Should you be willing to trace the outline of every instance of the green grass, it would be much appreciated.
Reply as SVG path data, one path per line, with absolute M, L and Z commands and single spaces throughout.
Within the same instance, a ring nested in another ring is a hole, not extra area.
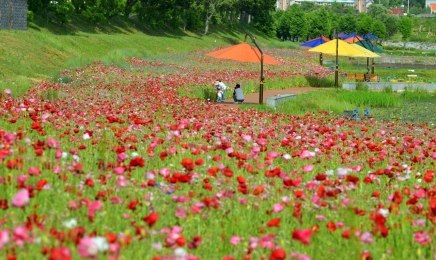
M 203 48 L 211 48 L 228 44 L 232 44 L 243 41 L 245 34 L 237 28 L 231 31 L 226 28 L 211 28 L 209 35 L 203 35 L 200 31 L 194 32 L 166 29 L 162 31 L 153 31 L 135 21 L 128 22 L 116 17 L 112 21 L 101 24 L 90 24 L 75 18 L 71 24 L 64 25 L 56 24 L 39 17 L 35 17 L 35 21 L 30 23 L 28 31 L 14 31 L 0 30 L 0 53 L 0 91 L 9 88 L 14 89 L 14 93 L 23 93 L 35 83 L 47 79 L 56 80 L 63 69 L 80 67 L 91 64 L 96 60 L 109 64 L 114 64 L 121 67 L 127 66 L 124 60 L 128 57 L 138 57 L 143 58 L 165 53 L 184 53 Z M 276 40 L 263 37 L 262 34 L 256 34 L 258 44 L 264 46 Z M 250 33 L 257 31 L 250 29 Z

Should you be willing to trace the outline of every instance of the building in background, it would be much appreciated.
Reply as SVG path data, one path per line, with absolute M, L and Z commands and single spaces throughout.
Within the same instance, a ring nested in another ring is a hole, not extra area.
M 277 0 L 277 9 L 285 10 L 291 5 L 296 4 L 300 4 L 303 2 L 313 2 L 316 4 L 321 5 L 328 6 L 335 2 L 342 3 L 350 6 L 354 6 L 360 12 L 366 12 L 368 7 L 373 3 L 373 0 Z M 432 1 L 436 2 L 436 0 L 432 0 Z
M 27 0 L 0 0 L 0 29 L 13 30 L 27 30 Z

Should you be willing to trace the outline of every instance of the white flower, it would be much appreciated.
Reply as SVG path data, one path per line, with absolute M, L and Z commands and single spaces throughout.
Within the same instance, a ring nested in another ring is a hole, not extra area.
M 332 170 L 328 170 L 324 173 L 326 173 L 326 175 L 334 175 L 334 171 Z
M 388 209 L 380 208 L 378 211 L 379 214 L 386 218 L 387 218 L 388 214 L 389 214 L 389 210 Z
M 78 162 L 80 161 L 80 157 L 78 155 L 74 155 L 72 156 L 75 161 Z
M 288 160 L 292 159 L 291 158 L 291 155 L 287 154 L 284 154 L 283 157 L 283 159 Z
M 187 251 L 183 248 L 179 247 L 175 249 L 174 253 L 175 259 L 179 260 L 186 259 L 186 258 L 188 255 Z
M 131 156 L 133 157 L 137 157 L 139 154 L 136 152 L 132 152 Z
M 98 237 L 92 237 L 91 239 L 97 247 L 98 249 L 98 251 L 103 252 L 107 251 L 109 249 L 109 245 L 105 237 L 101 237 L 97 236 Z
M 83 134 L 82 139 L 85 140 L 86 140 L 90 139 L 90 135 L 88 133 L 84 133 L 86 134 Z
M 68 157 L 68 153 L 66 152 L 62 152 L 62 158 L 65 159 Z
M 63 226 L 69 229 L 71 229 L 77 226 L 77 220 L 73 218 L 72 219 L 65 221 L 62 223 Z

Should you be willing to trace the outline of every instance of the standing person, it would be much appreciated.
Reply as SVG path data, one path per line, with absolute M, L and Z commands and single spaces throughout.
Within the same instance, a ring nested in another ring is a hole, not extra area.
M 216 102 L 223 102 L 223 97 L 222 93 L 223 95 L 222 86 L 219 84 L 221 83 L 217 80 L 215 83 L 216 93 L 217 91 L 217 97 Z
M 241 88 L 239 83 L 237 84 L 236 85 L 233 93 L 233 97 L 235 104 L 242 104 L 244 101 L 244 96 L 242 88 Z
M 225 95 L 227 87 L 221 80 L 217 80 L 217 82 L 219 82 L 220 87 L 221 85 L 222 97 L 222 101 L 223 103 L 225 99 Z

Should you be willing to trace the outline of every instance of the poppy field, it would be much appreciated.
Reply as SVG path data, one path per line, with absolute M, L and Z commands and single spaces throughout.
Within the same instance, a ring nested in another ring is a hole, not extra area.
M 125 69 L 96 63 L 90 66 L 62 71 L 61 78 L 54 82 L 46 81 L 34 86 L 22 97 L 15 96 L 12 88 L 0 94 L 0 256 L 7 259 L 220 259 L 435 259 L 434 235 L 436 220 L 436 186 L 434 182 L 436 157 L 436 132 L 433 125 L 370 120 L 352 121 L 324 112 L 295 115 L 229 108 L 198 98 L 180 96 L 180 90 L 189 93 L 220 79 L 231 87 L 238 82 L 243 85 L 259 80 L 259 65 L 220 60 L 204 56 L 205 50 L 182 54 L 170 54 L 148 59 L 130 58 Z M 330 72 L 317 65 L 317 56 L 301 51 L 272 49 L 267 52 L 284 64 L 265 67 L 265 78 L 277 81 L 307 75 L 327 76 Z

